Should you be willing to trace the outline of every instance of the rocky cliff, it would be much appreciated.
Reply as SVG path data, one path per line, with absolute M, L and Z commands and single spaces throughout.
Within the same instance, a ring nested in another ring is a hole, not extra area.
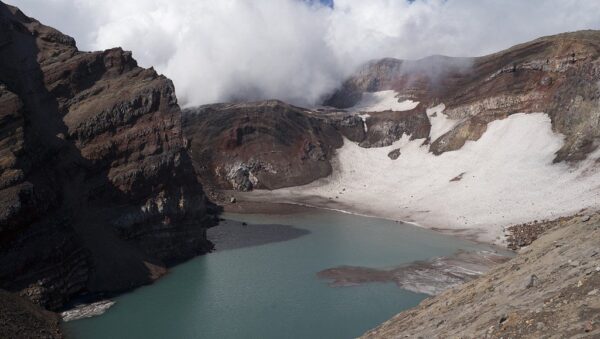
M 17 9 L 0 3 L 0 288 L 19 293 L 49 309 L 59 309 L 73 296 L 80 294 L 119 291 L 150 282 L 164 272 L 166 265 L 209 251 L 211 246 L 206 237 L 206 228 L 216 224 L 217 209 L 204 195 L 184 145 L 181 126 L 181 115 L 171 81 L 149 69 L 139 68 L 129 52 L 117 49 L 100 52 L 80 52 L 73 39 L 28 17 Z
M 332 170 L 331 161 L 335 149 L 343 145 L 343 136 L 358 142 L 366 139 L 362 120 L 356 116 L 351 116 L 337 112 L 313 111 L 293 106 L 279 101 L 274 100 L 251 103 L 209 105 L 185 110 L 183 124 L 186 136 L 189 140 L 192 158 L 202 178 L 215 187 L 247 191 L 254 189 L 275 189 L 283 187 L 303 185 L 330 174 Z
M 413 139 L 429 137 L 431 125 L 425 111 L 419 107 L 406 111 L 384 110 L 366 118 L 367 111 L 349 111 L 332 108 L 309 109 L 293 106 L 277 100 L 260 102 L 208 105 L 184 110 L 183 117 L 184 134 L 189 142 L 193 161 L 202 180 L 212 187 L 219 189 L 231 189 L 248 192 L 253 189 L 273 189 L 304 185 L 331 174 L 335 151 L 344 144 L 344 138 L 351 142 L 355 142 L 366 148 L 388 146 L 406 134 Z

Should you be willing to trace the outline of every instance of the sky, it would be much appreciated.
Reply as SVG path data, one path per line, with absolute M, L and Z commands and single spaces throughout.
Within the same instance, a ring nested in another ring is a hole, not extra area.
M 456 56 L 479 56 L 498 51 L 541 36 L 583 29 L 600 29 L 600 0 L 293 0 L 4 0 L 10 4 L 18 6 L 27 14 L 74 37 L 82 50 L 100 50 L 118 46 L 131 51 L 142 67 L 153 67 L 173 80 L 181 105 L 188 106 L 235 100 L 279 99 L 300 105 L 317 104 L 360 66 L 370 60 L 386 57 L 415 59 L 437 54 Z

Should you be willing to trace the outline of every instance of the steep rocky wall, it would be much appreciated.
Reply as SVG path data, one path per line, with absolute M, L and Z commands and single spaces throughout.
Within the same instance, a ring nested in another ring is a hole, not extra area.
M 374 113 L 370 113 L 365 122 L 367 128 L 366 137 L 359 145 L 366 148 L 375 147 L 383 147 L 388 146 L 401 139 L 403 135 L 410 135 L 411 140 L 418 139 L 426 139 L 429 137 L 431 126 L 430 122 L 424 110 L 419 106 L 413 110 L 396 112 L 394 111 L 387 111 Z
M 253 189 L 274 189 L 283 187 L 303 185 L 330 174 L 332 169 L 330 162 L 334 151 L 343 144 L 342 135 L 360 143 L 365 137 L 362 119 L 355 116 L 337 115 L 330 116 L 323 112 L 318 113 L 289 105 L 279 101 L 266 101 L 253 103 L 208 105 L 184 111 L 184 130 L 189 141 L 193 159 L 200 174 L 205 180 L 218 187 L 247 191 Z
M 185 147 L 181 126 L 181 115 L 171 81 L 149 69 L 139 68 L 130 53 L 117 48 L 101 52 L 79 52 L 73 39 L 26 16 L 17 9 L 0 2 L 0 154 L 0 287 L 17 292 L 50 309 L 57 309 L 76 294 L 124 290 L 153 280 L 164 270 L 164 266 L 208 251 L 212 247 L 206 238 L 206 228 L 215 225 L 217 209 L 205 196 Z

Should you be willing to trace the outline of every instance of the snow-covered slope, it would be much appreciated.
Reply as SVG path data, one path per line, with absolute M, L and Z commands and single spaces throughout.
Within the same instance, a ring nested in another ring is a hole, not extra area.
M 424 139 L 410 140 L 408 135 L 386 148 L 363 148 L 347 139 L 337 153 L 332 176 L 304 186 L 258 193 L 262 198 L 269 197 L 284 201 L 318 205 L 327 200 L 329 207 L 344 209 L 352 212 L 414 222 L 423 226 L 444 229 L 467 229 L 469 234 L 487 242 L 503 242 L 503 227 L 510 224 L 557 217 L 576 213 L 584 208 L 592 208 L 600 205 L 600 173 L 597 162 L 600 152 L 593 153 L 585 160 L 574 165 L 553 162 L 556 153 L 563 145 L 563 136 L 553 132 L 550 118 L 544 113 L 520 114 L 489 123 L 487 130 L 478 141 L 468 141 L 461 149 L 436 156 L 430 152 Z M 444 106 L 440 105 L 426 111 L 432 125 L 430 137 L 432 141 L 454 127 L 458 121 L 447 118 L 443 112 Z M 397 160 L 390 159 L 388 153 L 399 148 L 401 154 Z M 373 108 L 365 107 L 364 112 Z
M 363 93 L 360 102 L 348 110 L 352 112 L 379 112 L 391 110 L 392 111 L 407 111 L 416 108 L 419 102 L 408 100 L 399 101 L 398 96 L 397 98 L 398 93 L 392 90 L 388 90 L 371 93 L 367 92 Z

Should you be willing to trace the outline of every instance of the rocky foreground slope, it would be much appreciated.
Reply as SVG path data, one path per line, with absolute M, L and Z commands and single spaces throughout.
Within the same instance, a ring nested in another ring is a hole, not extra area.
M 493 269 L 482 277 L 424 301 L 414 309 L 403 312 L 376 328 L 365 334 L 365 338 L 600 338 L 600 239 L 600 215 L 594 216 L 580 216 L 546 224 L 550 229 L 530 246 L 522 248 L 516 258 Z
M 45 310 L 25 299 L 13 294 L 0 290 L 0 338 L 15 338 L 58 339 L 63 338 L 59 327 L 60 321 L 58 315 Z
M 50 310 L 59 309 L 76 295 L 120 291 L 150 282 L 164 272 L 166 265 L 209 251 L 212 245 L 206 238 L 206 228 L 215 225 L 217 211 L 204 194 L 184 145 L 181 126 L 181 114 L 171 81 L 149 69 L 139 68 L 131 54 L 120 49 L 92 52 L 79 52 L 73 39 L 28 17 L 16 8 L 0 2 L 0 288 L 17 293 Z

